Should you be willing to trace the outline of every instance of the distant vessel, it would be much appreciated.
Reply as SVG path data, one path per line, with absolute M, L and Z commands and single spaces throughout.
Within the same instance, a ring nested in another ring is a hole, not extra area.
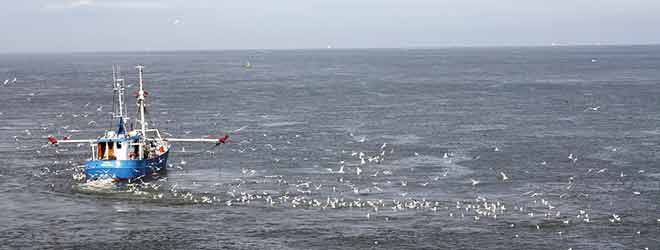
M 49 143 L 55 145 L 62 143 L 89 143 L 91 148 L 91 159 L 86 161 L 84 171 L 87 180 L 92 180 L 106 178 L 111 178 L 117 181 L 131 181 L 142 178 L 156 176 L 165 172 L 170 148 L 169 142 L 202 142 L 224 144 L 229 138 L 228 133 L 220 138 L 183 139 L 171 138 L 162 138 L 158 129 L 149 128 L 145 116 L 145 99 L 149 93 L 144 90 L 142 77 L 144 67 L 138 64 L 137 68 L 139 76 L 139 88 L 134 94 L 137 100 L 137 107 L 138 119 L 135 124 L 138 129 L 127 128 L 127 123 L 130 119 L 127 114 L 124 79 L 120 78 L 120 70 L 118 66 L 113 66 L 113 89 L 114 93 L 113 104 L 113 119 L 117 124 L 116 130 L 108 130 L 101 136 L 96 139 L 72 140 L 67 137 L 59 141 L 53 136 L 48 137 Z

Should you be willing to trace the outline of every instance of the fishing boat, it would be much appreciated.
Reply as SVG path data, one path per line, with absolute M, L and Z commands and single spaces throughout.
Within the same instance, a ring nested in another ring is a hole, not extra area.
M 166 172 L 169 153 L 171 147 L 170 142 L 193 142 L 223 144 L 229 140 L 229 134 L 216 138 L 193 138 L 189 139 L 175 138 L 163 138 L 157 128 L 150 128 L 145 115 L 146 109 L 145 100 L 149 96 L 143 85 L 143 74 L 144 66 L 139 65 L 135 67 L 138 72 L 138 90 L 134 92 L 137 108 L 137 120 L 132 124 L 127 111 L 124 81 L 121 75 L 119 66 L 113 66 L 113 107 L 112 118 L 117 127 L 106 131 L 103 135 L 95 139 L 72 139 L 68 137 L 59 140 L 52 136 L 48 136 L 48 142 L 55 146 L 65 143 L 89 143 L 91 151 L 91 159 L 85 162 L 84 169 L 86 180 L 93 180 L 105 178 L 111 178 L 117 181 L 130 181 L 162 175 Z

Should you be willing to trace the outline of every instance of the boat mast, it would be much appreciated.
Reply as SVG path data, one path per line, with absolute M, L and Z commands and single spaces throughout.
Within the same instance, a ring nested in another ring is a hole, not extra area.
M 146 126 L 145 115 L 144 116 L 145 110 L 145 103 L 144 105 L 145 97 L 145 92 L 143 88 L 143 79 L 142 75 L 144 66 L 140 65 L 136 66 L 138 70 L 139 78 L 139 88 L 138 95 L 137 100 L 138 98 L 138 104 L 140 119 L 141 130 L 142 136 L 142 142 L 139 146 L 139 153 L 140 159 L 144 159 L 144 152 L 143 148 L 145 144 L 146 140 L 146 130 L 147 130 Z
M 114 112 L 114 118 L 127 118 L 124 116 L 125 110 L 124 112 L 125 108 L 124 97 L 125 99 L 124 92 L 125 88 L 124 87 L 124 79 L 119 77 L 121 77 L 120 66 L 118 65 L 113 65 L 113 88 L 116 94 L 117 94 L 118 102 Z

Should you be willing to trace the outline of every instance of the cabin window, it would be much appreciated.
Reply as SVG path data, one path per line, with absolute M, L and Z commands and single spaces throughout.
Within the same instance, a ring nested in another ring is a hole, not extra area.
M 100 159 L 104 159 L 105 153 L 105 143 L 98 143 L 97 152 L 97 157 Z
M 108 158 L 106 159 L 112 160 L 116 159 L 115 155 L 114 154 L 114 142 L 109 142 L 108 145 Z

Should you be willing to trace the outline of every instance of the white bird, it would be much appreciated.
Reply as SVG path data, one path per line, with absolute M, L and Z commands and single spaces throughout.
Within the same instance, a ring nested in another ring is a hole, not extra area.
M 382 151 L 387 145 L 387 143 L 384 143 L 380 148 Z
M 497 146 L 493 148 L 495 149 L 492 149 L 496 152 L 499 152 L 501 150 L 497 147 Z
M 443 158 L 445 159 L 449 158 L 448 154 L 446 153 L 444 153 Z
M 589 107 L 583 111 L 586 111 L 584 112 L 589 111 L 600 111 L 598 110 L 602 107 L 601 106 L 598 106 L 594 107 Z
M 419 156 L 419 153 L 415 152 L 414 153 L 415 156 Z
M 362 171 L 362 169 L 358 167 L 357 166 L 356 171 L 357 175 L 360 175 Z
M 12 83 L 16 83 L 17 79 L 16 76 L 14 79 L 13 77 Z
M 473 186 L 475 186 L 479 184 L 481 182 L 479 181 L 474 179 L 470 179 L 472 187 Z
M 6 79 L 3 84 L 4 85 L 6 85 L 10 82 L 8 81 L 10 80 Z
M 503 181 L 507 181 L 509 178 L 505 173 L 501 172 L 500 173 L 501 176 Z

